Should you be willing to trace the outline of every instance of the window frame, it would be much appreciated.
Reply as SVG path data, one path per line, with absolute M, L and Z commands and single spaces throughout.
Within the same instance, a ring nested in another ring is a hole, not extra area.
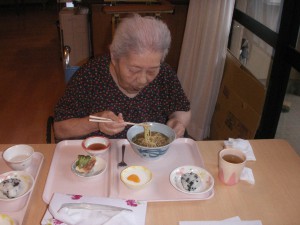
M 270 73 L 268 79 L 265 102 L 261 118 L 260 124 L 255 136 L 255 139 L 270 139 L 275 137 L 276 132 L 288 83 L 291 69 L 294 68 L 300 72 L 300 53 L 295 48 L 298 36 L 300 21 L 300 1 L 296 0 L 284 0 L 281 15 L 280 27 L 278 33 L 269 28 L 236 8 L 234 9 L 232 23 L 235 21 L 239 23 L 249 30 L 268 44 L 274 48 L 274 53 L 273 62 L 270 68 Z M 230 33 L 232 33 L 233 26 L 232 24 Z M 230 40 L 231 34 L 228 41 L 230 46 Z

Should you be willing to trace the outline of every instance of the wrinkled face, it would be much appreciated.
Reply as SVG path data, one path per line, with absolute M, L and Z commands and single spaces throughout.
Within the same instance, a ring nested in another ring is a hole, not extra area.
M 137 54 L 131 53 L 126 57 L 122 57 L 118 60 L 112 59 L 112 63 L 117 81 L 119 86 L 123 89 L 129 94 L 133 94 L 133 95 L 138 93 L 151 82 L 155 79 L 159 72 L 162 57 L 162 53 L 158 52 L 150 52 L 146 52 L 141 54 Z

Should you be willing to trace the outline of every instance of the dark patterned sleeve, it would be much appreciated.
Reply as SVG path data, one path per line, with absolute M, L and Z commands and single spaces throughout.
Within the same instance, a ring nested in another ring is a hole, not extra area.
M 165 108 L 167 116 L 176 111 L 189 111 L 190 109 L 190 103 L 187 97 L 175 72 L 169 65 L 165 64 L 163 64 L 161 68 L 161 72 L 163 79 L 162 86 L 163 84 L 162 90 L 165 90 L 164 94 L 163 94 L 166 99 L 165 104 L 166 102 Z
M 90 90 L 89 85 L 91 85 L 91 81 L 92 77 L 90 76 L 91 72 L 89 69 L 92 63 L 89 63 L 81 68 L 74 74 L 72 78 L 69 82 L 67 86 L 64 94 L 58 102 L 55 108 L 54 117 L 55 121 L 60 121 L 72 118 L 79 118 L 88 115 L 91 107 L 90 106 L 93 97 Z

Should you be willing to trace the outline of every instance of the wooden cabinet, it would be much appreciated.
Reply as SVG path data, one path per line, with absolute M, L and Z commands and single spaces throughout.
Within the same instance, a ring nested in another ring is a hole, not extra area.
M 185 28 L 188 6 L 188 1 L 169 1 L 173 6 L 173 13 L 161 13 L 161 19 L 166 22 L 171 32 L 172 38 L 171 47 L 168 55 L 165 61 L 170 64 L 177 71 L 183 37 Z M 111 43 L 112 37 L 112 14 L 108 13 L 106 8 L 110 6 L 106 4 L 91 4 L 91 32 L 91 36 L 93 55 L 97 56 L 109 51 L 108 50 L 109 44 Z M 125 16 L 127 14 L 123 14 L 119 17 Z
M 18 4 L 33 4 L 38 3 L 43 4 L 44 7 L 45 5 L 48 1 L 49 0 L 0 0 L 0 5 Z

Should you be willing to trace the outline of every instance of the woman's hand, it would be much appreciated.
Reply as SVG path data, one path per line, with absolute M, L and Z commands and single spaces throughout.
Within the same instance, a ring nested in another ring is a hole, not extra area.
M 110 111 L 105 111 L 94 114 L 96 116 L 105 117 L 111 119 L 116 122 L 104 123 L 93 123 L 89 122 L 89 117 L 77 118 L 73 118 L 57 122 L 54 122 L 54 126 L 55 136 L 58 139 L 66 139 L 72 137 L 80 137 L 91 133 L 99 130 L 104 133 L 108 135 L 113 135 L 118 133 L 124 130 L 126 126 L 124 122 L 122 114 L 116 115 Z
M 169 116 L 169 120 L 167 121 L 167 125 L 173 129 L 175 131 L 177 139 L 178 138 L 183 137 L 184 134 L 187 126 L 189 124 L 191 116 L 191 111 L 186 112 L 184 111 L 176 111 Z
M 126 125 L 124 122 L 124 120 L 122 114 L 120 113 L 117 115 L 115 114 L 111 111 L 103 111 L 92 115 L 95 115 L 93 116 L 104 117 L 112 120 L 115 122 L 103 123 L 98 123 L 98 127 L 101 132 L 106 134 L 109 135 L 114 135 L 119 133 L 125 129 Z
M 168 126 L 172 128 L 175 132 L 176 134 L 176 138 L 184 137 L 183 136 L 185 132 L 185 128 L 186 129 L 184 125 L 179 121 L 175 119 L 170 119 L 167 123 Z

